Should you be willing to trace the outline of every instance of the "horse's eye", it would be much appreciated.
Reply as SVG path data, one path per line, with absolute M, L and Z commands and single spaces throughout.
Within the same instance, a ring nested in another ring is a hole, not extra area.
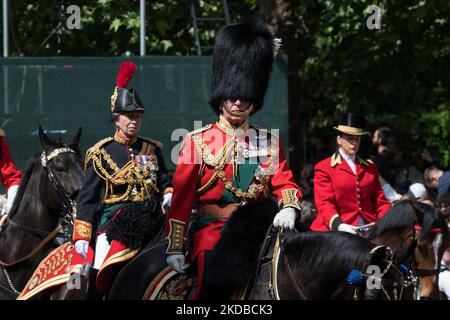
M 56 167 L 55 170 L 59 173 L 63 173 L 65 171 L 64 167 Z

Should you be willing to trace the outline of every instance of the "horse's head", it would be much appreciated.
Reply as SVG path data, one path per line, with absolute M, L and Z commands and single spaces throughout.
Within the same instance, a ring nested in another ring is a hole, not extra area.
M 361 293 L 365 300 L 398 300 L 402 298 L 404 282 L 404 276 L 397 263 L 394 258 L 394 255 L 390 248 L 385 246 L 377 246 L 371 250 L 366 259 L 362 269 L 364 282 L 362 286 L 364 289 Z
M 362 236 L 367 238 L 374 243 L 378 245 L 382 245 L 390 247 L 395 252 L 400 251 L 406 248 L 409 248 L 414 241 L 415 230 L 414 227 L 418 218 L 413 214 L 411 206 L 407 201 L 400 201 L 393 206 L 374 226 L 368 233 Z
M 79 147 L 78 146 L 81 134 L 81 127 L 75 136 L 65 141 L 56 141 L 47 136 L 41 126 L 39 126 L 39 132 L 40 142 L 43 150 L 40 159 L 44 174 L 48 176 L 47 186 L 43 191 L 48 192 L 49 203 L 61 204 L 68 205 L 69 200 L 74 200 L 82 183 L 82 179 L 84 174 L 82 164 Z
M 445 219 L 438 209 L 423 203 L 411 201 L 410 205 L 417 222 L 414 227 L 416 232 L 415 236 L 417 243 L 412 267 L 416 274 L 420 279 L 420 299 L 439 299 L 440 294 L 438 280 L 439 282 L 440 263 L 445 249 L 449 246 L 450 242 L 448 228 L 446 224 Z
M 438 278 L 440 261 L 445 249 L 449 244 L 448 229 L 446 225 L 445 220 L 438 210 L 426 204 L 414 201 L 404 200 L 395 204 L 386 214 L 382 219 L 378 221 L 368 238 L 377 244 L 390 246 L 396 252 L 400 252 L 409 248 L 415 243 L 417 243 L 414 253 L 408 263 L 414 274 L 420 278 L 420 297 L 427 299 L 439 298 Z

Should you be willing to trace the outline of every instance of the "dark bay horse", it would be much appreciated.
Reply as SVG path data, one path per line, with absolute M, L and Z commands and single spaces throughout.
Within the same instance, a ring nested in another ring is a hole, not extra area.
M 403 286 L 403 276 L 398 267 L 400 261 L 406 260 L 405 256 L 394 257 L 391 250 L 385 246 L 377 246 L 357 236 L 340 232 L 313 232 L 309 231 L 290 233 L 284 236 L 278 235 L 279 248 L 274 251 L 273 258 L 262 265 L 248 299 L 257 300 L 275 299 L 288 300 L 396 300 L 402 298 Z M 357 285 L 349 283 L 349 277 L 351 273 L 360 277 Z
M 360 237 L 339 232 L 312 232 L 298 222 L 296 228 L 302 232 L 287 232 L 276 236 L 267 236 L 266 231 L 273 221 L 273 217 L 277 210 L 276 205 L 264 204 L 252 204 L 238 209 L 226 223 L 222 231 L 222 237 L 212 255 L 209 265 L 213 267 L 205 280 L 206 296 L 210 299 L 229 299 L 231 290 L 248 283 L 243 299 L 399 299 L 403 284 L 403 275 L 397 267 L 399 262 L 395 261 L 388 248 L 383 246 L 378 246 Z M 148 297 L 147 293 L 152 284 L 167 268 L 165 257 L 165 243 L 144 251 L 124 268 L 117 277 L 107 299 L 138 300 Z M 366 283 L 370 276 L 368 266 L 376 266 L 381 273 L 376 280 L 381 287 L 367 287 Z M 357 287 L 348 284 L 348 276 L 352 271 L 360 276 L 360 281 Z M 191 282 L 192 271 L 189 267 L 186 282 Z M 178 292 L 189 285 L 178 284 Z M 403 261 L 406 257 L 398 257 L 399 261 Z M 272 264 L 276 259 L 277 265 Z
M 32 157 L 29 161 L 25 170 L 19 187 L 17 196 L 9 214 L 2 217 L 0 225 L 0 299 L 15 299 L 22 289 L 38 264 L 50 250 L 56 246 L 55 237 L 61 233 L 61 221 L 70 222 L 75 205 L 73 201 L 82 183 L 83 169 L 78 145 L 81 134 L 81 127 L 75 136 L 65 142 L 57 142 L 48 137 L 39 125 L 39 134 L 42 152 Z M 69 236 L 70 229 L 64 229 L 64 236 Z
M 402 200 L 394 205 L 375 225 L 373 229 L 364 236 L 376 244 L 389 246 L 394 252 L 413 246 L 414 252 L 407 264 L 412 273 L 410 287 L 405 297 L 411 299 L 439 299 L 439 289 L 438 282 L 440 263 L 444 250 L 450 245 L 449 232 L 444 217 L 438 210 L 431 206 L 420 202 L 408 200 Z

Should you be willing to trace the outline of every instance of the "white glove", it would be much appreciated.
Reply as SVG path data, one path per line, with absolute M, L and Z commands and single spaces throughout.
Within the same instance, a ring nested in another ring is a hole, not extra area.
M 185 273 L 184 269 L 185 267 L 185 256 L 182 254 L 168 254 L 166 258 L 166 263 L 167 261 L 168 265 L 172 267 L 176 272 L 181 273 Z
M 347 232 L 353 234 L 357 234 L 356 229 L 357 228 L 353 226 L 348 224 L 342 223 L 338 226 L 337 230 L 343 232 Z
M 273 225 L 276 227 L 282 228 L 293 229 L 295 224 L 296 212 L 294 208 L 290 207 L 286 207 L 286 208 L 281 209 L 276 215 L 273 221 Z
M 169 193 L 168 193 L 163 196 L 163 200 L 162 205 L 164 207 L 170 208 L 171 204 L 172 194 L 171 192 Z
M 14 200 L 17 194 L 18 188 L 20 186 L 16 185 L 12 185 L 7 191 L 7 201 L 3 208 L 2 209 L 1 215 L 6 214 L 4 213 L 8 214 L 14 202 Z
M 89 242 L 86 240 L 78 240 L 74 243 L 74 247 L 77 254 L 78 253 L 81 257 L 86 258 L 87 252 L 88 252 Z

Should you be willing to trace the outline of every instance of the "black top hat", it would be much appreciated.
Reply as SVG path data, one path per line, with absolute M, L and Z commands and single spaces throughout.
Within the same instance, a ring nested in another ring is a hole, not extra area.
M 353 113 L 342 113 L 340 119 L 338 126 L 333 128 L 340 132 L 349 135 L 353 135 L 360 136 L 368 134 L 368 132 L 364 131 L 366 124 L 366 117 L 359 114 Z
M 135 64 L 127 61 L 124 61 L 121 65 L 118 73 L 116 86 L 113 94 L 111 97 L 111 113 L 140 112 L 144 112 L 144 106 L 135 89 L 127 89 L 126 87 L 128 83 L 136 72 L 137 68 Z
M 245 101 L 252 103 L 254 112 L 262 108 L 265 93 L 267 89 L 270 77 L 274 55 L 274 38 L 266 25 L 261 22 L 255 22 L 253 23 L 239 23 L 223 26 L 218 32 L 215 38 L 215 42 L 213 54 L 213 65 L 211 87 L 211 97 L 209 103 L 218 114 L 219 112 L 219 106 L 221 102 L 228 99 Z

